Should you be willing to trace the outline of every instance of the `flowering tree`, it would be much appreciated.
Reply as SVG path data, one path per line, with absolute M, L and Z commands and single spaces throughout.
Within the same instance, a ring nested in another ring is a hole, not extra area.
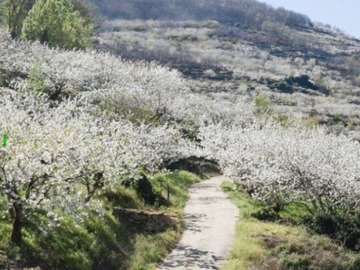
M 142 170 L 151 174 L 160 170 L 168 164 L 177 160 L 193 156 L 197 149 L 189 140 L 185 139 L 176 124 L 163 123 L 176 113 L 174 105 L 178 98 L 186 94 L 187 90 L 178 72 L 152 63 L 139 62 L 135 63 L 127 62 L 109 54 L 90 52 L 64 51 L 56 49 L 51 49 L 39 43 L 33 43 L 14 41 L 6 33 L 0 33 L 0 73 L 5 80 L 4 85 L 9 88 L 0 88 L 0 131 L 9 135 L 8 146 L 0 150 L 0 202 L 3 209 L 9 212 L 8 219 L 13 223 L 12 241 L 17 244 L 21 244 L 22 230 L 27 220 L 35 218 L 38 213 L 47 213 L 51 225 L 60 222 L 65 214 L 75 215 L 79 219 L 91 209 L 101 211 L 101 201 L 96 200 L 96 194 L 124 179 L 140 179 Z M 146 112 L 143 116 L 137 112 Z
M 60 104 L 51 104 L 41 97 L 29 93 L 25 96 L 11 90 L 1 89 L 2 98 L 0 110 L 0 129 L 7 133 L 9 138 L 7 147 L 1 150 L 0 169 L 0 178 L 1 192 L 5 201 L 1 203 L 9 210 L 13 224 L 12 241 L 17 244 L 21 244 L 21 230 L 26 220 L 40 210 L 46 211 L 48 216 L 60 221 L 62 212 L 74 214 L 79 217 L 82 209 L 92 207 L 100 207 L 96 201 L 92 203 L 91 199 L 96 191 L 111 185 L 124 178 L 139 178 L 140 171 L 144 169 L 149 172 L 156 172 L 163 162 L 169 159 L 182 158 L 180 148 L 188 145 L 176 130 L 164 127 L 156 128 L 143 125 L 139 127 L 124 119 L 110 120 L 105 116 L 92 115 L 93 108 L 84 106 L 80 100 L 70 101 L 65 101 Z
M 80 218 L 83 208 L 101 209 L 100 202 L 96 200 L 96 194 L 124 179 L 140 179 L 142 170 L 152 174 L 172 162 L 195 155 L 217 160 L 225 173 L 238 185 L 242 186 L 254 197 L 279 210 L 288 202 L 294 201 L 312 205 L 310 210 L 351 215 L 359 211 L 360 182 L 358 177 L 360 152 L 360 144 L 343 136 L 330 135 L 322 128 L 307 129 L 296 127 L 285 127 L 272 123 L 257 123 L 252 106 L 243 98 L 229 99 L 221 95 L 202 95 L 191 93 L 178 72 L 154 63 L 129 62 L 105 53 L 54 50 L 38 43 L 20 42 L 12 40 L 9 35 L 0 31 L 0 73 L 7 88 L 0 88 L 0 130 L 9 136 L 8 146 L 0 150 L 0 203 L 10 214 L 9 218 L 13 224 L 12 240 L 17 244 L 21 243 L 21 230 L 27 220 L 40 211 L 45 212 L 54 220 L 61 221 L 62 213 L 70 213 Z M 182 134 L 189 125 L 195 135 L 191 138 L 195 143 Z
M 277 125 L 270 125 L 254 125 L 244 128 L 234 126 L 227 128 L 220 126 L 207 126 L 201 127 L 202 141 L 207 155 L 217 159 L 223 168 L 225 173 L 231 177 L 236 183 L 245 187 L 254 197 L 267 203 L 279 210 L 287 202 L 293 201 L 311 203 L 314 210 L 325 212 L 334 213 L 341 210 L 343 214 L 352 214 L 359 210 L 358 200 L 360 195 L 360 188 L 358 172 L 360 168 L 359 158 L 360 154 L 360 144 L 344 136 L 337 136 L 326 133 L 325 129 L 319 128 L 312 129 L 290 128 L 285 129 Z
M 189 91 L 184 84 L 179 72 L 153 63 L 138 62 L 134 63 L 125 61 L 118 57 L 105 53 L 70 51 L 63 51 L 49 48 L 38 43 L 29 43 L 13 41 L 7 34 L 0 32 L 0 71 L 6 75 L 6 86 L 13 88 L 32 88 L 33 84 L 27 84 L 35 79 L 39 81 L 44 93 L 52 100 L 61 100 L 69 96 L 84 95 L 88 97 L 90 102 L 98 104 L 102 109 L 132 118 L 140 120 L 144 119 L 150 122 L 154 122 L 169 113 L 171 107 L 181 95 Z

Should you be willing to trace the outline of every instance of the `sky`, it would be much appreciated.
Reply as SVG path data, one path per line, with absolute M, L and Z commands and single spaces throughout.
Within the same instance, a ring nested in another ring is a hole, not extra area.
M 264 2 L 269 4 L 274 7 L 282 7 L 308 16 L 313 21 L 332 25 L 338 27 L 346 33 L 356 37 L 360 39 L 360 0 L 260 0 L 260 2 Z

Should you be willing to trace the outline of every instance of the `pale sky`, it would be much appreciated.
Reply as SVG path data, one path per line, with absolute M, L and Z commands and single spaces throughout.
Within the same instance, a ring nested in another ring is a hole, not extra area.
M 345 32 L 360 39 L 360 0 L 260 0 L 260 2 L 264 2 L 269 4 L 274 7 L 281 7 L 307 15 L 313 21 L 332 25 L 339 28 Z

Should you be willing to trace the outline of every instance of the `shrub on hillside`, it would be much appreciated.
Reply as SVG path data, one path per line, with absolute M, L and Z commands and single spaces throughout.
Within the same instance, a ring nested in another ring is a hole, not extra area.
M 22 39 L 34 41 L 38 40 L 42 43 L 46 43 L 52 47 L 59 47 L 69 49 L 75 48 L 82 49 L 87 48 L 91 46 L 92 24 L 82 17 L 78 11 L 75 11 L 73 5 L 67 0 L 37 0 L 27 16 L 24 20 L 22 28 Z

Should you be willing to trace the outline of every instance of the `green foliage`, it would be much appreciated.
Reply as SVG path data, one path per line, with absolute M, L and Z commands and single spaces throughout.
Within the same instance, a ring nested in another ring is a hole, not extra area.
M 69 219 L 60 226 L 56 228 L 43 238 L 41 237 L 34 241 L 32 246 L 29 245 L 29 241 L 33 236 L 29 234 L 26 245 L 28 245 L 29 251 L 41 251 L 39 247 L 45 248 L 45 247 L 49 249 L 48 253 L 43 255 L 42 259 L 54 269 L 59 269 L 66 266 L 75 269 L 92 269 L 93 262 L 87 251 L 91 246 L 94 241 L 94 236 L 88 233 L 84 227 L 76 226 L 74 221 Z M 38 253 L 31 254 L 35 260 L 38 258 Z
M 45 81 L 44 83 L 45 75 L 44 73 L 43 73 L 41 65 L 42 65 L 41 61 L 39 61 L 34 64 L 29 73 L 28 79 L 26 80 L 26 84 L 29 89 L 38 93 L 44 92 L 46 87 L 45 86 Z
M 285 269 L 298 270 L 305 270 L 309 269 L 311 262 L 311 258 L 307 256 L 300 255 L 295 253 L 293 253 L 285 257 L 281 260 L 281 264 Z
M 335 270 L 359 270 L 358 263 L 359 257 L 336 246 L 331 242 L 325 242 L 321 240 L 321 238 L 314 236 L 310 236 L 309 239 L 295 239 L 292 241 L 280 243 L 274 248 L 272 249 L 271 254 L 265 261 L 271 261 L 271 257 L 280 257 L 278 264 L 279 269 L 303 270 L 310 269 Z
M 316 215 L 304 219 L 304 223 L 316 232 L 322 234 L 328 235 L 333 239 L 339 242 L 348 248 L 358 251 L 360 250 L 360 214 L 354 215 L 345 215 L 341 213 L 317 213 Z
M 276 213 L 268 208 L 264 205 L 254 200 L 243 190 L 234 191 L 232 183 L 227 182 L 223 184 L 223 189 L 229 196 L 233 203 L 239 207 L 240 211 L 240 218 L 237 226 L 236 235 L 231 253 L 223 269 L 226 270 L 242 269 L 273 270 L 299 270 L 312 269 L 335 270 L 359 270 L 360 255 L 343 248 L 328 237 L 310 232 L 300 225 L 295 225 L 292 221 L 289 226 L 289 220 L 299 221 L 308 215 L 306 205 L 295 203 L 287 204 L 280 213 Z M 325 228 L 328 221 L 321 222 Z
M 134 189 L 125 187 L 123 184 L 119 184 L 121 185 L 116 186 L 116 188 L 107 190 L 104 192 L 104 196 L 108 201 L 110 203 L 111 207 L 116 207 L 131 208 L 140 209 L 144 208 L 144 206 L 143 202 L 138 196 L 135 190 Z
M 344 119 L 340 116 L 338 115 L 336 115 L 331 119 L 329 124 L 332 125 L 337 125 L 346 126 L 346 122 L 345 119 Z
M 347 129 L 353 131 L 351 130 L 355 130 L 356 126 L 356 124 L 355 124 L 353 119 L 350 118 L 347 123 L 346 126 Z
M 148 235 L 138 234 L 135 239 L 136 243 L 134 247 L 134 251 L 133 255 L 130 259 L 128 265 L 128 269 L 135 270 L 141 270 L 156 269 L 157 264 L 158 264 L 162 261 L 164 256 L 166 255 L 176 242 L 179 236 L 179 231 L 168 231 L 168 232 L 152 235 Z
M 104 24 L 104 20 L 99 14 L 98 7 L 95 5 L 88 2 L 90 1 L 84 0 L 69 0 L 69 1 L 73 6 L 75 10 L 79 12 L 81 16 L 85 19 L 87 24 L 89 24 L 93 25 L 94 29 L 94 30 L 98 30 Z
M 302 224 L 303 220 L 307 217 L 311 215 L 311 214 L 314 210 L 311 204 L 308 204 L 296 202 L 293 202 L 286 204 L 279 214 L 281 218 L 281 220 L 286 221 L 290 221 L 291 223 L 298 224 Z
M 4 5 L 4 9 L 5 17 L 8 27 L 10 33 L 13 38 L 17 38 L 20 37 L 22 29 L 23 23 L 28 13 L 31 9 L 35 1 L 36 0 L 5 0 Z
M 261 116 L 269 113 L 272 107 L 272 102 L 267 96 L 259 95 L 260 96 L 256 96 L 253 98 L 253 102 L 255 106 L 255 112 L 256 114 Z
M 272 222 L 276 221 L 280 219 L 280 217 L 277 212 L 276 212 L 271 208 L 263 208 L 251 214 L 251 216 L 258 219 L 262 221 L 268 221 Z
M 318 126 L 320 124 L 320 120 L 317 118 L 308 118 L 304 120 L 302 120 L 302 124 L 306 127 L 311 127 Z
M 167 187 L 169 187 L 170 195 L 170 199 L 169 203 L 171 208 L 182 209 L 185 205 L 188 198 L 188 194 L 187 190 L 190 185 L 196 183 L 200 181 L 199 177 L 193 174 L 186 171 L 177 170 L 173 173 L 168 175 L 158 175 L 151 179 L 151 182 L 155 190 L 160 190 L 163 197 L 167 198 Z
M 201 180 L 196 175 L 183 171 L 177 171 L 167 175 L 158 174 L 150 180 L 153 190 L 166 193 L 159 180 L 171 186 L 171 207 L 162 206 L 164 210 L 173 216 L 178 217 L 176 225 L 164 232 L 156 233 L 145 232 L 143 226 L 134 226 L 127 218 L 118 216 L 113 213 L 114 206 L 144 210 L 156 210 L 157 207 L 145 205 L 143 199 L 138 196 L 134 188 L 126 188 L 120 184 L 105 192 L 105 196 L 97 197 L 98 202 L 103 205 L 104 218 L 95 213 L 87 213 L 88 217 L 82 224 L 71 217 L 66 217 L 60 226 L 50 229 L 45 233 L 41 229 L 39 220 L 47 220 L 46 213 L 41 213 L 35 218 L 29 221 L 28 226 L 24 229 L 23 244 L 20 249 L 12 245 L 10 239 L 11 225 L 0 222 L 0 269 L 6 269 L 10 265 L 25 265 L 29 267 L 41 266 L 45 269 L 70 269 L 77 270 L 108 269 L 125 270 L 154 269 L 176 243 L 181 235 L 182 227 L 182 221 L 179 215 L 185 205 L 187 198 L 187 188 L 192 184 Z
M 29 40 L 33 41 L 38 40 L 42 43 L 46 43 L 53 47 L 59 47 L 67 49 L 71 49 L 75 48 L 80 49 L 84 49 L 91 46 L 91 37 L 93 29 L 92 24 L 80 15 L 80 11 L 75 11 L 73 5 L 67 0 L 37 0 L 35 4 L 24 21 L 22 32 L 22 38 L 25 40 Z
M 149 180 L 145 174 L 143 174 L 141 179 L 136 180 L 134 184 L 134 187 L 139 197 L 144 200 L 145 203 L 149 205 L 153 205 L 154 204 L 156 200 L 156 196 L 154 192 L 153 188 Z

